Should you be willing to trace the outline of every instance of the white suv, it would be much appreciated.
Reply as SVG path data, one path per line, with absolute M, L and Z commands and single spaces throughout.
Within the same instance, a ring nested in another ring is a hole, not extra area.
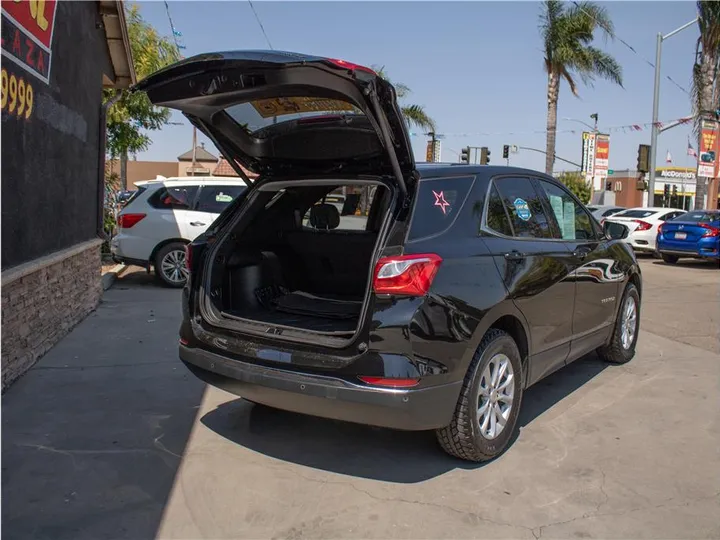
M 208 229 L 210 225 L 229 204 L 247 188 L 243 180 L 213 177 L 183 177 L 179 178 L 163 178 L 136 183 L 137 191 L 120 213 L 118 219 L 119 232 L 111 241 L 111 251 L 115 261 L 144 267 L 149 271 L 152 266 L 158 279 L 164 284 L 171 287 L 181 287 L 185 284 L 187 276 L 185 265 L 185 246 Z

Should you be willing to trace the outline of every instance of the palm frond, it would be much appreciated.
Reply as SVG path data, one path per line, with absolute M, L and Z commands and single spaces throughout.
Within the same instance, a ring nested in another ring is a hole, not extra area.
M 401 111 L 404 117 L 410 126 L 414 126 L 427 131 L 435 131 L 436 127 L 434 120 L 427 114 L 423 106 L 419 105 L 409 105 L 407 106 L 402 106 Z

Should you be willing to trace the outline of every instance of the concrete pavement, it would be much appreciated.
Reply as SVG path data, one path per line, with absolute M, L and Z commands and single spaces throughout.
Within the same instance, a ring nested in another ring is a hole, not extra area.
M 716 320 L 710 294 L 719 274 L 697 266 L 682 273 L 683 293 L 674 292 L 669 276 L 678 276 L 680 267 L 666 268 L 643 259 L 645 287 L 639 355 L 627 366 L 606 366 L 591 356 L 549 377 L 526 394 L 520 436 L 502 458 L 480 467 L 444 456 L 429 433 L 403 433 L 312 418 L 255 406 L 215 389 L 206 390 L 176 359 L 179 292 L 158 288 L 143 273 L 126 273 L 105 296 L 102 306 L 3 396 L 3 535 L 7 538 L 67 539 L 144 538 L 720 538 L 720 357 L 714 350 L 718 324 L 708 331 L 703 322 Z M 680 304 L 667 304 L 669 294 L 685 300 Z M 702 301 L 706 316 L 694 317 Z

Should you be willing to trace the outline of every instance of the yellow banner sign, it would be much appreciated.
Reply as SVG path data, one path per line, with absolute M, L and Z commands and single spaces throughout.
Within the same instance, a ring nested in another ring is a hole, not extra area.
M 349 103 L 334 99 L 305 97 L 294 97 L 288 98 L 282 97 L 272 98 L 252 101 L 251 104 L 263 118 L 294 114 L 314 112 L 322 113 L 333 112 L 351 112 L 357 109 Z

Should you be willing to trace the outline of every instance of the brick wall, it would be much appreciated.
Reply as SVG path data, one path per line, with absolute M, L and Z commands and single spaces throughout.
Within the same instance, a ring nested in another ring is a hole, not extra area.
M 18 378 L 36 363 L 38 359 L 64 336 L 89 313 L 96 308 L 102 294 L 100 242 L 96 240 L 81 244 L 3 273 L 2 280 L 2 386 L 3 392 Z

